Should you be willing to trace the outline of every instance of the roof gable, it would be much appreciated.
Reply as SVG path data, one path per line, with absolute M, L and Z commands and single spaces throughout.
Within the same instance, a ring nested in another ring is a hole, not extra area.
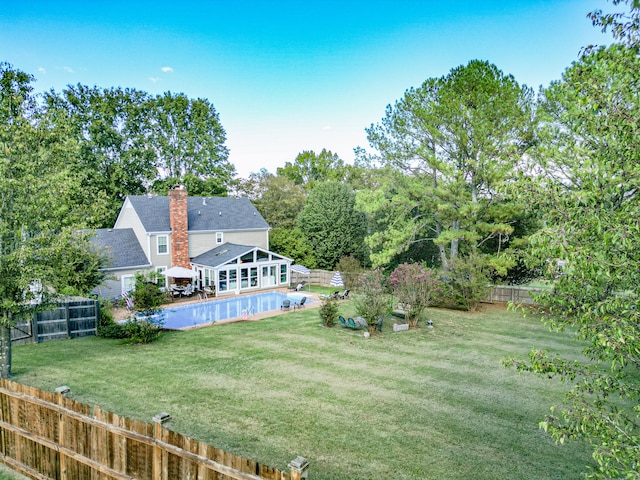
M 187 202 L 189 232 L 206 231 L 250 230 L 261 229 L 266 230 L 270 227 L 248 198 L 221 197 L 188 197 Z M 131 196 L 127 197 L 147 232 L 171 232 L 169 212 L 169 198 L 165 196 Z

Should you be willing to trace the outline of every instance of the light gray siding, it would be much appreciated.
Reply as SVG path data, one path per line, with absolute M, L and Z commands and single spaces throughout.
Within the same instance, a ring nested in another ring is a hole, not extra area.
M 223 232 L 223 243 L 232 243 L 242 245 L 246 245 L 255 246 L 268 251 L 268 232 L 265 230 L 257 231 L 235 231 Z M 194 258 L 219 246 L 216 242 L 216 232 L 197 233 L 191 232 L 189 235 L 189 257 Z

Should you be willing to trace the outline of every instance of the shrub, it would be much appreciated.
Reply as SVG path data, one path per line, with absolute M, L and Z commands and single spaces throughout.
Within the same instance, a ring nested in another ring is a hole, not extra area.
M 482 257 L 469 257 L 467 258 L 457 258 L 452 261 L 449 266 L 449 270 L 445 275 L 445 291 L 454 304 L 466 310 L 474 310 L 480 302 L 486 298 L 488 290 L 488 268 Z
M 381 269 L 376 269 L 360 276 L 356 292 L 353 296 L 353 302 L 356 312 L 366 320 L 370 334 L 375 334 L 377 331 L 376 327 L 379 318 L 387 314 L 391 311 L 391 298 L 385 276 Z
M 391 274 L 389 278 L 389 283 L 397 300 L 405 305 L 405 317 L 410 327 L 416 327 L 420 316 L 425 309 L 442 298 L 443 292 L 443 285 L 441 281 L 434 270 L 428 269 L 418 263 L 404 263 L 397 266 Z
M 119 339 L 127 337 L 123 325 L 115 323 L 113 314 L 114 302 L 104 299 L 100 299 L 100 316 L 97 328 L 97 335 L 104 338 L 112 338 Z
M 126 333 L 126 338 L 128 338 L 131 343 L 150 343 L 158 337 L 161 328 L 159 324 L 153 321 L 149 318 L 140 319 L 138 318 L 130 318 L 124 325 L 124 329 Z
M 319 314 L 323 322 L 326 327 L 333 327 L 335 324 L 335 320 L 338 313 L 338 307 L 337 302 L 330 298 L 325 298 L 322 302 L 321 306 L 319 310 Z

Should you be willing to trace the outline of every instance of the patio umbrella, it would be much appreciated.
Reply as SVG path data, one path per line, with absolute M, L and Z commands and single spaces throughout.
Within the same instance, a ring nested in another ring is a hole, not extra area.
M 341 275 L 339 271 L 336 271 L 332 278 L 329 285 L 338 287 L 340 286 L 344 286 L 344 283 L 342 279 Z
M 179 266 L 174 266 L 163 272 L 165 277 L 180 278 L 193 278 L 198 276 L 197 272 L 191 269 Z
M 298 273 L 304 275 L 310 275 L 310 270 L 306 267 L 302 265 L 299 265 L 295 264 L 290 266 L 290 271 Z M 304 282 L 308 285 L 308 289 L 310 289 L 310 285 L 308 282 Z
M 306 267 L 302 265 L 299 265 L 295 264 L 290 266 L 290 268 L 292 272 L 296 272 L 304 275 L 308 275 L 310 274 L 310 270 Z

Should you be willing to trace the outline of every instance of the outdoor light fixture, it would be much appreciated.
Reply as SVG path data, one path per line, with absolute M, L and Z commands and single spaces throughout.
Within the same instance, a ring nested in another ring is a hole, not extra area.
M 294 473 L 298 474 L 296 476 L 292 475 L 292 480 L 296 478 L 300 480 L 306 480 L 308 477 L 308 472 L 309 464 L 308 460 L 303 457 L 298 456 L 287 465 L 292 470 L 292 474 Z
M 158 423 L 168 429 L 169 427 L 169 423 L 172 418 L 170 414 L 166 412 L 162 412 L 157 414 L 152 419 L 154 423 Z
M 70 387 L 64 385 L 59 387 L 58 386 L 55 390 L 55 393 L 60 394 L 64 397 L 68 397 L 70 393 Z

